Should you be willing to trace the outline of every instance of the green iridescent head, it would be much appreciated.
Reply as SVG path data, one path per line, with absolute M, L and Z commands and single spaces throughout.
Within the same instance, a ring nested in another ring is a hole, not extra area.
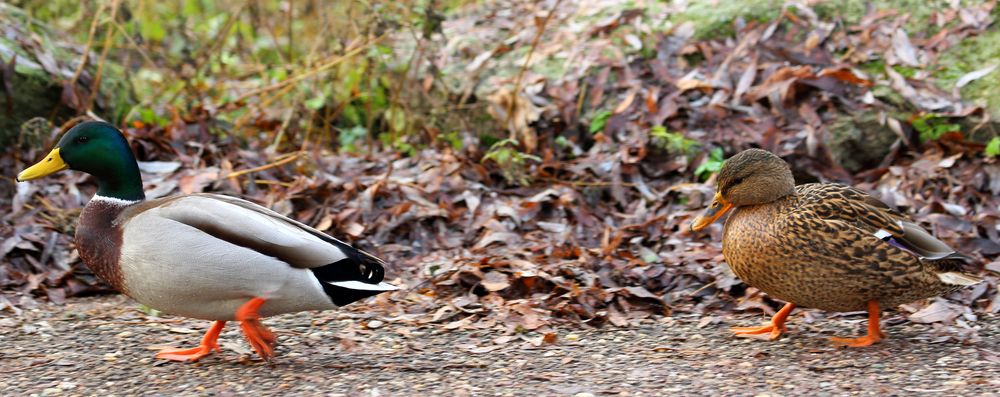
M 99 187 L 97 195 L 131 201 L 144 199 L 140 174 L 136 160 L 127 141 L 122 133 L 112 125 L 105 122 L 91 121 L 78 124 L 65 133 L 56 146 L 44 159 L 18 174 L 17 181 L 26 181 L 40 178 L 68 168 L 90 174 L 97 179 Z

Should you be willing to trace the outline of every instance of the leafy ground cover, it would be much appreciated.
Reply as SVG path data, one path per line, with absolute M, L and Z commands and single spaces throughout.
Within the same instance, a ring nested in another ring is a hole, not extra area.
M 766 17 L 752 18 L 735 11 L 716 35 L 693 17 L 701 3 L 590 0 L 569 2 L 547 1 L 353 3 L 317 8 L 314 2 L 259 2 L 239 7 L 211 2 L 105 2 L 93 7 L 24 4 L 27 11 L 83 38 L 94 60 L 112 56 L 131 67 L 128 79 L 141 103 L 107 117 L 123 127 L 142 163 L 148 197 L 210 190 L 245 197 L 368 249 L 389 261 L 392 279 L 408 288 L 379 300 L 374 310 L 426 319 L 450 329 L 542 330 L 556 324 L 629 326 L 672 313 L 712 314 L 721 311 L 774 310 L 775 303 L 733 277 L 720 253 L 721 225 L 704 234 L 687 234 L 687 222 L 711 199 L 715 172 L 725 157 L 749 146 L 765 147 L 790 161 L 800 182 L 836 181 L 857 185 L 896 206 L 984 266 L 987 282 L 945 298 L 901 307 L 912 321 L 947 325 L 933 329 L 942 338 L 975 340 L 978 316 L 1000 312 L 997 290 L 1000 202 L 1000 141 L 987 103 L 976 103 L 965 88 L 996 76 L 995 66 L 961 54 L 965 44 L 996 34 L 996 2 L 945 4 L 928 12 L 914 12 L 902 2 L 840 11 L 799 3 L 776 4 Z M 79 173 L 65 173 L 38 183 L 1 182 L 0 310 L 16 312 L 45 299 L 61 303 L 70 297 L 111 292 L 81 264 L 71 241 L 76 215 L 95 189 L 91 180 Z M 57 137 L 55 128 L 41 127 L 38 147 L 9 149 L 0 164 L 8 177 L 41 155 Z M 965 62 L 951 69 L 955 56 Z

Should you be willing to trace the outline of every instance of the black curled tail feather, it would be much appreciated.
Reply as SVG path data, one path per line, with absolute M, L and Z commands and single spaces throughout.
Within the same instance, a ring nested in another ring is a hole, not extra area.
M 340 282 L 359 282 L 371 285 L 379 285 L 383 280 L 385 275 L 384 262 L 378 258 L 368 253 L 350 246 L 337 240 L 336 244 L 346 257 L 336 262 L 323 266 L 310 269 L 323 287 L 324 291 L 335 305 L 341 306 L 379 294 L 385 290 L 357 288 L 351 288 L 336 284 Z
M 362 276 L 366 278 L 366 282 L 377 284 L 383 281 L 385 276 L 385 263 L 380 259 L 364 251 L 355 249 L 355 251 L 358 255 L 357 260 L 362 264 L 358 267 L 365 270 L 361 270 Z
M 311 269 L 319 280 L 328 282 L 345 281 L 358 281 L 373 284 L 377 284 L 383 281 L 385 275 L 384 262 L 380 259 L 368 253 L 345 244 L 338 241 L 335 243 L 341 251 L 345 254 L 346 258 L 327 265 Z

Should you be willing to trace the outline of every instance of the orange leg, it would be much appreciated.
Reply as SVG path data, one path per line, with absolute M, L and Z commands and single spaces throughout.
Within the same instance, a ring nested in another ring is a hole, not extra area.
M 155 357 L 159 359 L 163 359 L 175 361 L 188 361 L 193 362 L 205 356 L 210 354 L 212 350 L 220 351 L 217 341 L 220 334 L 225 325 L 226 321 L 215 321 L 203 337 L 199 347 L 184 349 L 165 349 L 158 352 Z
M 244 304 L 236 311 L 235 315 L 236 319 L 240 321 L 241 328 L 247 340 L 260 357 L 267 361 L 272 357 L 276 338 L 261 322 L 258 310 L 265 302 L 265 298 L 255 297 Z
M 794 303 L 786 303 L 772 318 L 768 324 L 758 327 L 734 327 L 730 329 L 739 337 L 769 333 L 768 340 L 775 340 L 779 338 L 782 332 L 787 331 L 785 324 L 786 319 L 795 307 Z
M 834 344 L 843 345 L 849 347 L 862 347 L 869 346 L 879 341 L 885 337 L 885 334 L 880 331 L 880 309 L 877 300 L 872 300 L 867 303 L 869 316 L 868 329 L 867 335 L 859 338 L 842 338 L 834 337 L 830 339 Z

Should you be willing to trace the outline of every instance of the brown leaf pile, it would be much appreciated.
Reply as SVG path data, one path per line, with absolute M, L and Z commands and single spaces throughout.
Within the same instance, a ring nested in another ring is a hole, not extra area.
M 390 263 L 390 275 L 411 289 L 376 300 L 401 316 L 445 324 L 445 328 L 502 326 L 511 331 L 543 330 L 556 319 L 623 326 L 655 314 L 728 308 L 771 310 L 768 303 L 732 275 L 720 254 L 721 224 L 710 228 L 710 236 L 688 235 L 686 224 L 710 199 L 715 186 L 699 183 L 694 169 L 708 160 L 707 149 L 722 146 L 728 155 L 751 145 L 766 148 L 789 160 L 801 181 L 839 181 L 859 186 L 908 213 L 948 243 L 997 270 L 1000 210 L 1000 163 L 982 156 L 982 145 L 955 133 L 922 145 L 908 119 L 898 117 L 898 106 L 950 117 L 984 116 L 982 110 L 934 86 L 924 71 L 940 51 L 991 26 L 994 2 L 941 11 L 935 17 L 943 29 L 932 37 L 914 37 L 902 29 L 906 10 L 874 10 L 856 26 L 820 20 L 805 4 L 785 9 L 777 20 L 741 26 L 736 37 L 696 42 L 686 24 L 653 34 L 643 24 L 658 16 L 628 9 L 584 27 L 566 22 L 590 2 L 573 2 L 557 8 L 533 58 L 571 64 L 557 78 L 528 67 L 518 93 L 502 65 L 520 67 L 525 59 L 498 58 L 511 48 L 441 46 L 435 70 L 460 69 L 472 86 L 459 88 L 485 100 L 500 124 L 498 134 L 517 138 L 542 159 L 530 167 L 531 186 L 509 186 L 478 149 L 426 148 L 407 158 L 389 151 L 354 157 L 316 149 L 282 155 L 268 151 L 266 143 L 213 136 L 210 112 L 192 112 L 165 128 L 142 126 L 126 130 L 143 164 L 146 187 L 152 197 L 183 192 L 213 191 L 244 196 L 380 255 Z M 87 176 L 66 172 L 41 183 L 2 185 L 10 194 L 0 225 L 0 289 L 21 292 L 4 299 L 19 305 L 42 293 L 54 300 L 104 289 L 81 265 L 70 242 L 74 218 L 95 188 Z M 874 111 L 899 136 L 883 163 L 853 175 L 829 153 L 829 125 L 836 117 Z M 477 37 L 509 47 L 526 46 L 544 25 L 512 21 L 509 15 L 537 16 L 545 2 L 500 2 L 478 7 L 445 23 L 444 35 Z M 997 277 L 987 276 L 987 282 L 930 306 L 907 306 L 916 321 L 952 321 L 981 312 L 1000 312 Z M 648 131 L 660 125 L 701 143 L 701 150 L 687 151 L 662 146 Z M 581 108 L 610 110 L 602 132 L 587 133 L 590 118 Z M 624 54 L 611 38 L 654 50 L 650 58 Z M 856 66 L 877 59 L 886 63 L 885 74 L 866 76 Z M 5 156 L 2 167 L 9 176 L 28 162 Z M 880 86 L 902 97 L 906 104 L 895 104 L 874 92 Z M 914 77 L 904 77 L 894 70 L 895 64 L 918 69 Z M 24 153 L 19 159 L 36 159 L 42 152 Z

